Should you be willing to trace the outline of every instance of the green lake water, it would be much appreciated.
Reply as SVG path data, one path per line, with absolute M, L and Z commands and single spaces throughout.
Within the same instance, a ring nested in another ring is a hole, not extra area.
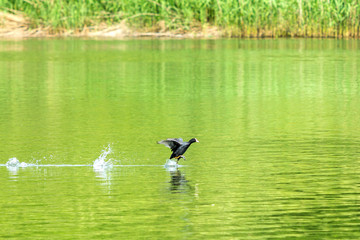
M 338 239 L 360 239 L 360 40 L 282 40 L 55 40 L 34 40 L 0 42 L 0 239 Z M 185 141 L 195 137 L 201 142 L 192 144 L 178 167 L 164 167 L 171 153 L 169 149 L 155 142 L 172 137 L 182 137 Z M 10 166 L 15 159 L 24 164 Z

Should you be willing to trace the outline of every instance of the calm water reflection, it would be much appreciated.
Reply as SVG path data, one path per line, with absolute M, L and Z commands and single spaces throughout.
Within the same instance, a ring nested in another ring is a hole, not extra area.
M 0 176 L 0 205 L 2 213 L 0 220 L 0 238 L 19 239 L 97 239 L 101 238 L 152 239 L 360 239 L 360 214 L 360 62 L 359 41 L 353 40 L 139 40 L 117 41 L 67 40 L 0 41 Z M 163 168 L 170 151 L 155 142 L 168 137 L 198 138 L 200 143 L 191 147 L 181 168 Z M 108 145 L 112 150 L 104 159 L 114 164 L 107 168 L 95 168 L 91 165 L 106 151 Z M 27 167 L 6 167 L 6 162 L 13 157 L 31 165 Z

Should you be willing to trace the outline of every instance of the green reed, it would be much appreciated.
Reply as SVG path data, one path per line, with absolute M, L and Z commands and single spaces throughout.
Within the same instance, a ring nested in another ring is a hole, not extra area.
M 104 23 L 108 25 L 117 24 L 123 22 L 132 27 L 146 31 L 158 31 L 161 22 L 167 30 L 187 31 L 204 29 L 208 26 L 215 26 L 222 30 L 223 34 L 227 36 L 259 37 L 264 36 L 280 37 L 285 36 L 330 37 L 340 37 L 344 36 L 359 37 L 360 17 L 360 0 L 185 0 L 95 0 L 0 0 L 0 11 L 4 11 L 16 13 L 22 13 L 30 19 L 31 27 L 36 28 L 40 27 L 47 28 L 53 32 L 60 32 L 66 30 L 80 30 L 86 27 L 99 25 Z

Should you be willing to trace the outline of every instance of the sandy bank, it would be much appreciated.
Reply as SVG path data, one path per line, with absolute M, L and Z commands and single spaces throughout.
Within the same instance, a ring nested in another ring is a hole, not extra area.
M 50 28 L 31 28 L 30 23 L 24 16 L 1 12 L 0 13 L 0 38 L 5 39 L 39 38 L 68 37 L 102 38 L 115 38 L 113 39 L 132 38 L 146 37 L 157 38 L 218 38 L 222 36 L 221 31 L 215 27 L 210 27 L 199 29 L 195 29 L 191 31 L 182 31 L 181 29 L 174 31 L 166 31 L 160 27 L 157 32 L 153 32 L 145 30 L 135 30 L 128 27 L 125 22 L 120 24 L 112 25 L 101 24 L 98 26 L 93 26 L 85 27 L 80 30 L 65 30 L 57 32 L 53 32 Z

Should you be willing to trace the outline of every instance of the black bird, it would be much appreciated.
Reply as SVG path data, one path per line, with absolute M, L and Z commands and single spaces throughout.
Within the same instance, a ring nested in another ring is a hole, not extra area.
M 174 158 L 177 159 L 177 163 L 181 157 L 182 158 L 185 160 L 185 158 L 183 155 L 192 143 L 196 142 L 200 142 L 195 138 L 193 138 L 188 141 L 189 142 L 185 142 L 180 138 L 167 138 L 169 139 L 159 141 L 158 144 L 162 144 L 171 149 L 172 153 L 170 157 L 170 159 Z

